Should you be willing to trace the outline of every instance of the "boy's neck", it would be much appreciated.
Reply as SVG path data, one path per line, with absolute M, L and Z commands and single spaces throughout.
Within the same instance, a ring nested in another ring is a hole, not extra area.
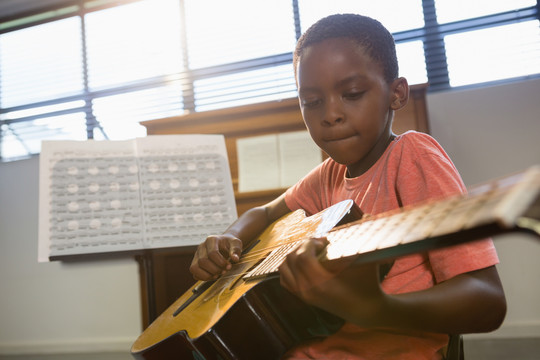
M 353 164 L 347 166 L 347 178 L 354 178 L 360 176 L 369 170 L 379 159 L 383 154 L 392 141 L 397 137 L 391 130 L 389 133 L 385 132 L 381 135 L 381 138 L 369 152 L 360 162 Z

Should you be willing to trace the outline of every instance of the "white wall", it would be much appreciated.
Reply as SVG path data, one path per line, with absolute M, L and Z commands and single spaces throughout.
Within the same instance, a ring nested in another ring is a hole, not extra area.
M 432 94 L 428 96 L 428 112 L 433 136 L 438 139 L 453 160 L 468 186 L 524 169 L 532 165 L 540 164 L 540 79 L 535 79 L 519 83 L 502 85 L 485 88 Z M 499 337 L 540 336 L 540 284 L 538 279 L 540 275 L 540 238 L 519 234 L 494 237 L 501 262 L 498 268 L 506 292 L 508 304 L 508 313 L 503 325 L 497 332 L 487 335 L 475 335 L 475 337 L 495 336 Z
M 140 301 L 137 264 L 134 259 L 124 259 L 66 263 L 37 263 L 38 214 L 38 157 L 15 162 L 0 164 L 0 354 L 66 352 L 117 351 L 128 351 L 141 330 Z
M 0 164 L 0 354 L 112 350 L 127 351 L 141 330 L 140 303 L 137 266 L 133 259 L 123 259 L 65 263 L 37 263 L 38 191 L 38 158 Z M 537 138 L 540 134 L 540 79 L 515 84 L 503 85 L 488 88 L 432 94 L 428 95 L 428 108 L 432 132 L 454 160 L 466 183 L 470 185 L 540 163 L 540 142 Z M 505 336 L 540 336 L 540 288 L 537 283 L 540 272 L 540 241 L 534 238 L 518 235 L 499 237 L 495 241 L 502 262 L 499 269 L 507 294 L 509 310 L 503 327 L 494 333 L 480 336 L 488 337 Z

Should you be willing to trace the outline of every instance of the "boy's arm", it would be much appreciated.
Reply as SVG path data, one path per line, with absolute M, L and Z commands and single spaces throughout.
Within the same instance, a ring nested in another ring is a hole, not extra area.
M 289 256 L 280 268 L 281 280 L 282 285 L 308 303 L 319 307 L 363 327 L 426 331 L 451 334 L 493 331 L 501 325 L 506 312 L 506 304 L 503 289 L 495 266 L 459 275 L 426 290 L 394 295 L 385 294 L 380 286 L 377 266 L 372 264 L 348 267 L 338 273 L 333 273 L 324 268 L 316 258 L 316 254 L 324 245 L 322 240 L 314 239 Z
M 434 332 L 442 332 L 452 334 L 458 334 L 488 332 L 495 330 L 502 324 L 506 313 L 506 303 L 503 290 L 496 267 L 492 266 L 486 268 L 459 275 L 443 282 L 427 290 L 388 297 L 386 305 L 393 312 L 387 317 L 396 316 L 393 321 L 404 324 L 413 324 L 417 322 L 423 323 L 422 329 Z
M 250 209 L 240 216 L 235 222 L 231 224 L 223 234 L 208 236 L 206 240 L 198 246 L 190 267 L 190 271 L 196 280 L 210 280 L 215 278 L 231 267 L 231 263 L 238 262 L 243 248 L 253 239 L 263 231 L 273 222 L 290 211 L 285 203 L 284 194 L 267 204 Z

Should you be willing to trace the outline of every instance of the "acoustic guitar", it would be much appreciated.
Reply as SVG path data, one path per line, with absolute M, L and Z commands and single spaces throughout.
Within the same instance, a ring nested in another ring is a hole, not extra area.
M 526 171 L 476 186 L 466 194 L 404 208 L 375 216 L 364 215 L 358 220 L 350 222 L 350 218 L 356 216 L 353 202 L 349 200 L 337 204 L 317 214 L 308 217 L 301 211 L 292 212 L 272 224 L 245 250 L 239 263 L 215 281 L 197 283 L 179 298 L 144 331 L 132 346 L 131 353 L 137 359 L 163 360 L 174 359 L 279 359 L 285 351 L 301 341 L 318 336 L 326 336 L 337 330 L 344 323 L 341 319 L 314 307 L 305 304 L 280 286 L 277 270 L 287 254 L 309 238 L 326 236 L 329 243 L 320 256 L 320 261 L 332 263 L 355 256 L 355 264 L 374 262 L 383 263 L 401 256 L 479 239 L 508 232 L 521 231 L 540 235 L 540 168 L 532 167 Z

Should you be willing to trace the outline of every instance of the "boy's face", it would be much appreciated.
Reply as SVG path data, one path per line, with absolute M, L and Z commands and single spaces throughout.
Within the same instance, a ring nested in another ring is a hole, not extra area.
M 373 164 L 383 153 L 391 137 L 392 111 L 404 105 L 397 106 L 395 85 L 386 83 L 381 66 L 369 57 L 358 44 L 349 39 L 338 38 L 326 40 L 305 49 L 299 60 L 297 70 L 297 81 L 300 105 L 304 120 L 311 136 L 318 146 L 336 161 L 347 166 L 349 170 L 349 176 L 358 176 Z

